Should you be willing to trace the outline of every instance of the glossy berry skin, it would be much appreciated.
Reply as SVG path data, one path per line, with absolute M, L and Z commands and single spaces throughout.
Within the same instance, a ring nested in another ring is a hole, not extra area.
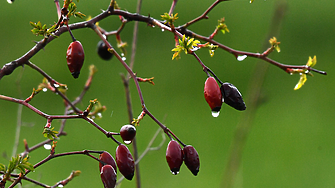
M 83 65 L 85 55 L 84 54 L 84 50 L 82 44 L 78 41 L 73 41 L 69 46 L 67 50 L 66 56 L 67 62 L 68 67 L 71 73 L 74 78 L 78 78 L 80 73 L 80 71 Z
M 111 165 L 105 165 L 101 168 L 100 177 L 101 175 L 101 179 L 104 185 L 104 188 L 114 188 L 116 184 L 116 181 L 117 177 L 116 173 L 114 169 Z
M 223 96 L 224 102 L 230 106 L 238 110 L 242 111 L 246 109 L 246 106 L 244 102 L 241 94 L 238 90 L 233 84 L 227 82 L 222 84 L 221 89 L 220 87 Z
M 125 125 L 123 126 L 122 126 L 120 130 L 120 134 L 123 140 L 126 144 L 130 144 L 134 138 L 136 134 L 136 128 L 132 125 Z
M 116 162 L 119 170 L 124 177 L 129 180 L 132 180 L 133 176 L 134 176 L 135 164 L 132 156 L 130 152 L 126 146 L 122 144 L 121 144 L 117 147 L 116 152 Z
M 171 140 L 168 145 L 166 152 L 166 158 L 168 165 L 169 166 L 172 173 L 172 174 L 177 175 L 179 172 L 181 164 L 182 166 L 183 160 L 183 153 L 181 148 L 178 142 L 174 140 Z
M 113 54 L 108 51 L 108 48 L 105 43 L 101 40 L 100 40 L 97 45 L 97 52 L 101 59 L 102 58 L 103 60 L 107 60 L 106 61 L 111 59 L 113 56 Z
M 222 102 L 222 95 L 219 87 L 216 81 L 213 77 L 208 77 L 205 83 L 204 90 L 204 94 L 206 102 L 208 103 L 210 107 L 213 112 L 219 112 L 221 108 Z
M 183 148 L 184 160 L 184 162 L 185 164 L 192 173 L 193 173 L 196 177 L 199 171 L 200 165 L 199 156 L 197 152 L 193 146 L 189 145 L 188 145 Z
M 113 157 L 114 156 L 109 155 L 111 154 L 109 153 L 105 151 L 106 152 L 104 152 L 99 155 L 99 159 L 105 163 L 106 164 L 101 164 L 103 163 L 99 162 L 99 169 L 101 172 L 101 168 L 105 165 L 110 165 L 114 168 L 115 172 L 117 172 L 116 163 Z

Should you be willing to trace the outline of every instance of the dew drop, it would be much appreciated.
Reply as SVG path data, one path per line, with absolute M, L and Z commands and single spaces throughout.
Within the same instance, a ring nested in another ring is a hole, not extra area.
M 212 111 L 212 116 L 214 117 L 218 117 L 220 113 L 220 111 Z
M 11 4 L 14 2 L 11 0 L 7 0 L 8 3 Z
M 122 58 L 124 55 L 124 53 L 121 53 Z
M 247 55 L 241 55 L 243 56 L 238 56 L 237 59 L 238 61 L 242 61 L 247 58 Z
M 129 144 L 133 141 L 129 140 L 124 140 L 125 145 L 126 144 Z
M 293 75 L 292 71 L 290 74 L 291 75 Z
M 179 171 L 171 171 L 172 174 L 175 175 L 179 174 Z
M 97 113 L 98 118 L 102 118 L 102 113 Z
M 47 88 L 43 88 L 42 91 L 45 92 L 47 91 Z
M 49 144 L 44 144 L 44 148 L 47 150 L 49 150 L 53 147 Z
M 60 86 L 58 84 L 54 84 L 54 87 L 58 88 Z
M 160 30 L 163 32 L 166 30 L 162 29 Z
M 126 57 L 122 57 L 122 60 L 125 61 L 126 61 Z
M 193 47 L 191 51 L 194 51 L 192 52 L 196 51 L 200 49 L 199 47 Z
M 65 187 L 61 184 L 59 185 L 57 186 L 59 187 Z

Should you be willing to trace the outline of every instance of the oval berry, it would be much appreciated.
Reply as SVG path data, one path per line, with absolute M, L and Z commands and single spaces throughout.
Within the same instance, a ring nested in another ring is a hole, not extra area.
M 103 60 L 107 60 L 106 61 L 111 59 L 113 57 L 113 53 L 109 52 L 108 49 L 108 48 L 105 43 L 101 40 L 100 40 L 97 45 L 97 52 L 101 59 L 102 58 Z
M 204 94 L 206 102 L 208 103 L 213 113 L 213 117 L 215 112 L 217 115 L 221 108 L 222 102 L 222 95 L 219 87 L 216 81 L 213 77 L 208 77 L 205 83 L 204 90 Z
M 132 156 L 130 152 L 126 146 L 122 144 L 118 146 L 116 150 L 116 162 L 119 170 L 124 177 L 129 180 L 132 180 L 133 176 L 134 176 L 135 164 Z
M 238 90 L 233 84 L 227 82 L 222 84 L 221 88 L 220 88 L 222 93 L 224 102 L 230 106 L 236 109 L 241 111 L 246 109 L 246 106 L 244 102 L 241 94 Z
M 197 152 L 193 146 L 189 145 L 188 145 L 183 148 L 184 160 L 184 162 L 185 164 L 192 173 L 196 176 L 198 174 L 200 166 L 199 156 Z
M 103 163 L 99 162 L 99 169 L 101 172 L 101 168 L 105 165 L 110 165 L 114 168 L 115 172 L 117 172 L 116 163 L 112 155 L 109 154 L 111 153 L 109 153 L 105 151 L 99 155 L 99 159 L 105 163 L 106 164 L 101 164 Z
M 168 145 L 167 147 L 166 154 L 166 158 L 168 165 L 169 166 L 171 171 L 173 175 L 177 175 L 179 172 L 181 164 L 182 166 L 183 158 L 183 153 L 181 148 L 178 142 L 174 140 L 171 140 Z
M 71 73 L 74 78 L 78 78 L 80 73 L 80 71 L 83 65 L 85 54 L 84 56 L 84 52 L 82 44 L 78 41 L 73 41 L 69 46 L 67 50 L 66 56 L 67 62 L 68 67 Z
M 116 184 L 116 181 L 117 177 L 116 173 L 114 169 L 111 165 L 105 165 L 101 168 L 100 177 L 101 175 L 101 179 L 104 185 L 104 188 L 114 188 Z
M 122 126 L 120 130 L 120 134 L 125 144 L 130 144 L 134 138 L 136 134 L 136 128 L 132 125 L 126 125 Z

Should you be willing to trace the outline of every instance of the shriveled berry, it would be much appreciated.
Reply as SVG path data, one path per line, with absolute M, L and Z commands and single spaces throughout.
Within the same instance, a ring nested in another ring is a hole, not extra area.
M 84 50 L 82 44 L 78 41 L 73 41 L 69 46 L 67 50 L 66 56 L 67 62 L 68 67 L 71 73 L 74 78 L 78 78 L 80 73 L 80 71 L 83 65 L 85 55 L 84 54 Z
M 213 77 L 208 77 L 205 83 L 204 90 L 204 94 L 206 102 L 208 103 L 213 113 L 213 116 L 218 117 L 214 115 L 215 112 L 218 116 L 218 112 L 220 111 L 222 103 L 222 95 L 219 87 L 216 81 Z
M 132 156 L 130 152 L 126 146 L 122 144 L 118 146 L 116 150 L 116 162 L 119 170 L 124 177 L 129 180 L 132 180 L 133 176 L 134 176 L 135 164 Z
M 168 145 L 166 152 L 166 159 L 171 171 L 173 175 L 177 175 L 179 172 L 181 164 L 182 166 L 183 158 L 183 153 L 181 148 L 178 142 L 174 140 L 171 140 Z
M 114 168 L 115 172 L 117 172 L 116 163 L 112 155 L 109 154 L 111 153 L 109 153 L 105 151 L 99 155 L 99 159 L 105 163 L 106 164 L 101 164 L 103 163 L 99 162 L 99 169 L 101 172 L 101 168 L 105 165 L 110 165 Z
M 238 110 L 242 111 L 246 109 L 246 106 L 244 102 L 241 94 L 238 90 L 233 84 L 229 83 L 225 82 L 227 83 L 223 83 L 220 89 L 223 96 L 224 102 L 230 106 Z
M 125 144 L 130 144 L 134 138 L 136 134 L 136 128 L 132 125 L 126 125 L 122 126 L 120 130 L 120 134 Z
M 102 58 L 103 60 L 107 60 L 106 61 L 111 59 L 113 56 L 113 54 L 112 53 L 108 51 L 108 48 L 105 43 L 101 40 L 100 40 L 97 45 L 97 52 L 101 59 Z
M 114 169 L 111 165 L 105 165 L 101 168 L 100 177 L 101 175 L 101 179 L 104 185 L 104 188 L 114 188 L 116 184 L 116 181 L 117 177 L 116 173 Z
M 196 176 L 198 174 L 200 166 L 199 156 L 197 152 L 193 146 L 189 145 L 188 145 L 183 148 L 184 160 L 184 162 L 185 164 L 192 173 Z

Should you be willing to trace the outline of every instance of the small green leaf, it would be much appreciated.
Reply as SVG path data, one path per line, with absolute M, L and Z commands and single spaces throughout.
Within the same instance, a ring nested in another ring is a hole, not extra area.
M 309 59 L 306 65 L 310 67 L 316 66 L 315 65 L 317 61 L 316 59 L 316 55 L 315 57 L 314 55 L 313 60 L 310 56 Z
M 37 27 L 36 23 L 32 22 L 30 22 L 30 25 L 35 28 Z
M 299 82 L 297 83 L 294 89 L 295 90 L 297 90 L 301 88 L 307 80 L 307 78 L 306 74 L 302 73 L 301 72 Z
M 6 172 L 7 169 L 5 165 L 0 163 L 0 171 Z

